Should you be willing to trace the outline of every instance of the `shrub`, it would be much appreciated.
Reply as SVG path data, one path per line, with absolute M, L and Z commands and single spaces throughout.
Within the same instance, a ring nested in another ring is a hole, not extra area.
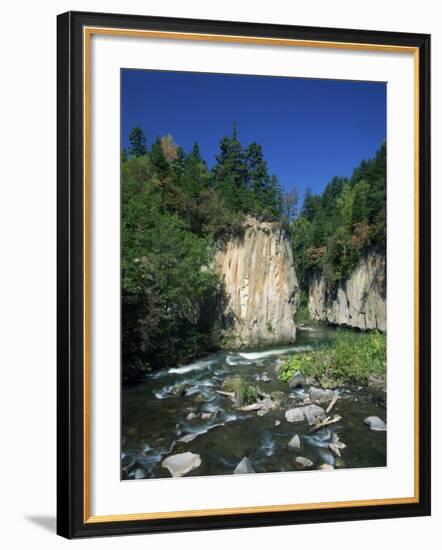
M 338 330 L 335 339 L 331 344 L 310 352 L 299 353 L 293 356 L 284 364 L 279 376 L 282 381 L 289 381 L 298 372 L 306 376 L 313 376 L 320 382 L 323 387 L 345 384 L 358 384 L 366 385 L 369 381 L 370 377 L 374 376 L 379 379 L 385 379 L 386 367 L 386 335 L 380 332 L 356 333 L 344 330 Z
M 260 389 L 255 386 L 248 384 L 244 381 L 240 389 L 240 394 L 242 398 L 244 405 L 248 405 L 252 404 L 256 402 L 258 397 L 259 390 Z

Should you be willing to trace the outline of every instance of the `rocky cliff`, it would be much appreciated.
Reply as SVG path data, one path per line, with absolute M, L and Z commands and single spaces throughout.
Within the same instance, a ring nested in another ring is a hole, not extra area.
M 223 324 L 228 342 L 228 346 L 236 348 L 291 343 L 296 339 L 296 328 L 294 320 L 299 287 L 293 264 L 291 243 L 288 235 L 278 223 L 260 222 L 253 219 L 248 219 L 243 236 L 234 238 L 217 251 L 215 261 L 217 270 L 223 280 L 226 300 L 223 310 Z
M 325 321 L 334 324 L 358 328 L 363 330 L 372 329 L 386 330 L 386 265 L 385 254 L 378 251 L 371 251 L 363 257 L 352 273 L 349 279 L 339 285 L 337 291 L 331 293 L 322 274 L 318 270 L 310 275 L 308 294 L 308 308 L 311 319 Z

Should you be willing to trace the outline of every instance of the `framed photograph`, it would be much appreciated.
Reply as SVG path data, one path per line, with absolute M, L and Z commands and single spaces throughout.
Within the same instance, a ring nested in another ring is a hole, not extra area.
M 430 503 L 430 35 L 419 34 L 71 12 L 58 16 L 58 533 L 66 538 L 429 515 Z

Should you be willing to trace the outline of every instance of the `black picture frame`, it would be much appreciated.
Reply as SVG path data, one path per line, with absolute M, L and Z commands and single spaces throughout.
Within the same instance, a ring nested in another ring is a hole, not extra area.
M 58 16 L 57 64 L 58 78 L 57 122 L 58 238 L 57 242 L 58 302 L 57 325 L 58 365 L 57 398 L 58 427 L 57 432 L 57 533 L 67 538 L 212 529 L 234 528 L 418 516 L 430 515 L 430 229 L 430 36 L 426 34 L 400 33 L 264 24 L 76 12 L 69 12 Z M 419 390 L 418 401 L 419 423 L 419 496 L 416 502 L 307 510 L 236 513 L 191 517 L 143 519 L 91 522 L 85 515 L 86 498 L 84 480 L 85 421 L 84 328 L 84 240 L 85 214 L 83 205 L 84 151 L 84 111 L 83 52 L 85 27 L 100 27 L 252 37 L 263 37 L 309 41 L 320 41 L 349 44 L 390 45 L 415 48 L 419 59 L 419 140 L 418 145 L 419 159 L 419 214 L 418 237 L 419 248 L 418 331 Z

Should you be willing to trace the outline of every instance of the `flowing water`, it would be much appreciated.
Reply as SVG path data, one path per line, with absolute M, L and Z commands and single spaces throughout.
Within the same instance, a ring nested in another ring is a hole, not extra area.
M 302 327 L 297 331 L 297 342 L 293 346 L 237 352 L 223 351 L 200 359 L 190 364 L 158 372 L 148 376 L 144 382 L 136 386 L 122 389 L 122 479 L 170 477 L 169 471 L 160 464 L 169 455 L 189 451 L 200 454 L 202 464 L 188 475 L 195 476 L 204 475 L 231 474 L 241 459 L 247 455 L 255 472 L 296 471 L 295 458 L 300 455 L 311 460 L 316 468 L 325 463 L 332 464 L 335 468 L 378 467 L 386 465 L 386 432 L 371 431 L 364 423 L 366 416 L 377 416 L 386 421 L 386 395 L 382 390 L 370 388 L 338 388 L 340 398 L 331 412 L 342 417 L 340 422 L 312 434 L 307 422 L 289 423 L 285 418 L 285 411 L 300 405 L 309 388 L 292 390 L 278 379 L 276 367 L 286 357 L 331 341 L 335 334 L 335 329 L 320 324 Z M 240 412 L 230 399 L 217 393 L 224 379 L 238 373 L 249 383 L 260 388 L 264 393 L 283 392 L 277 394 L 282 401 L 282 406 L 260 417 L 254 412 Z M 327 447 L 334 431 L 345 444 L 339 459 Z M 287 444 L 295 433 L 301 437 L 302 447 L 299 452 L 290 449 Z

